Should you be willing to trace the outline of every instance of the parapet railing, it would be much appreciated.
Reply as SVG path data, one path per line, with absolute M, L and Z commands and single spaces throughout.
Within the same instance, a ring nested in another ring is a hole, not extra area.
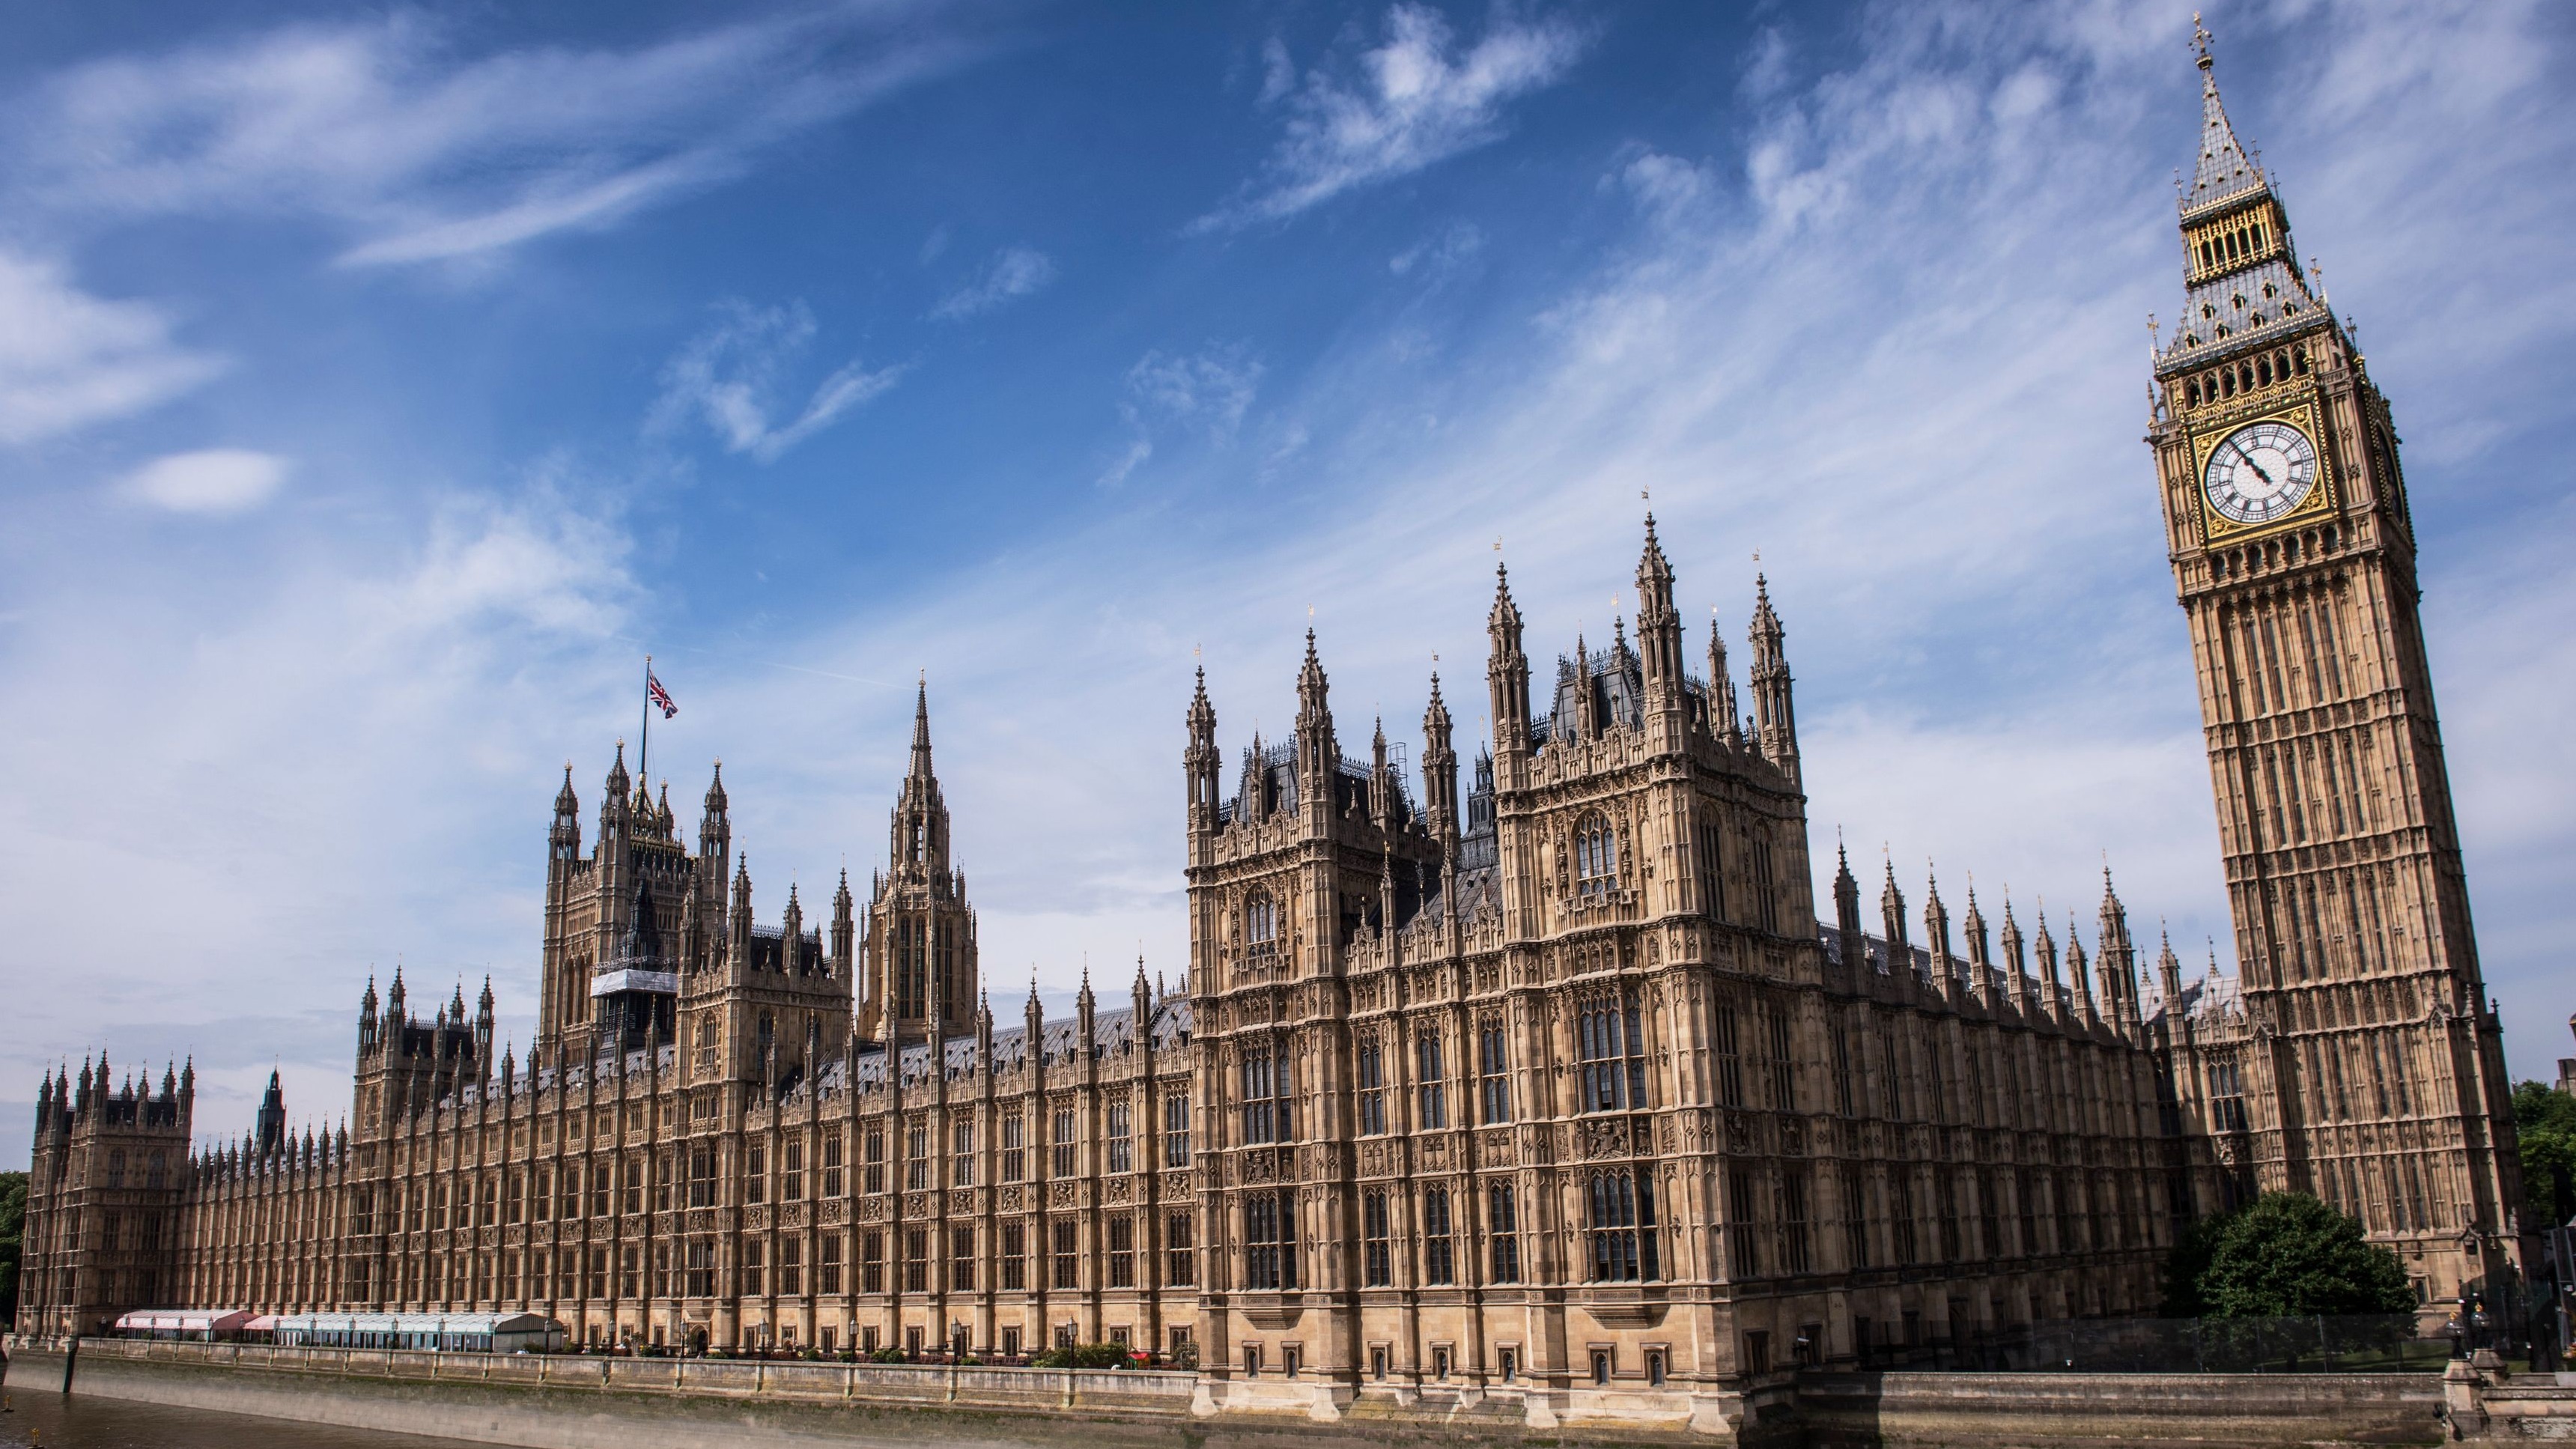
M 1028 1368 L 995 1366 L 842 1363 L 749 1359 L 631 1357 L 572 1354 L 293 1347 L 266 1344 L 82 1337 L 78 1350 L 84 1363 L 102 1359 L 245 1368 L 318 1375 L 511 1384 L 579 1389 L 905 1405 L 950 1404 L 983 1407 L 1075 1407 L 1177 1416 L 1188 1414 L 1197 1376 L 1187 1371 Z M 69 1339 L 13 1335 L 5 1341 L 13 1359 L 23 1350 L 59 1354 Z

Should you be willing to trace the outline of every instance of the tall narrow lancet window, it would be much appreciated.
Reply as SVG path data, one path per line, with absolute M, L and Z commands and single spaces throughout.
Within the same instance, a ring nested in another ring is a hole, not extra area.
M 1606 817 L 1594 813 L 1585 817 L 1577 826 L 1575 840 L 1577 891 L 1585 895 L 1606 893 L 1615 888 L 1618 870 L 1615 832 Z
M 1268 956 L 1276 953 L 1279 935 L 1279 921 L 1277 903 L 1266 894 L 1254 894 L 1245 906 L 1245 936 L 1248 952 L 1255 956 Z

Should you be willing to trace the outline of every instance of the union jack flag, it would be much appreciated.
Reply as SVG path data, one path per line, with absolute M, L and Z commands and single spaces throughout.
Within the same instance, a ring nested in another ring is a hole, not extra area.
M 648 670 L 647 685 L 648 697 L 652 705 L 661 709 L 667 719 L 675 717 L 677 712 L 676 705 L 657 677 Z

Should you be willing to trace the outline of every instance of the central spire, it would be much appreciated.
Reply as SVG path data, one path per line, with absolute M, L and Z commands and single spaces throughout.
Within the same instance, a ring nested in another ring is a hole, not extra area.
M 917 693 L 910 766 L 893 812 L 890 860 L 894 868 L 915 870 L 935 879 L 946 874 L 948 863 L 948 817 L 933 768 L 925 677 Z
M 933 778 L 931 745 L 927 710 L 926 672 L 918 687 L 911 753 L 910 779 L 929 780 Z
M 2184 210 L 2189 211 L 2264 185 L 2260 168 L 2234 132 L 2214 80 L 2214 61 L 2208 45 L 2212 37 L 2194 14 L 2196 62 L 2204 77 L 2201 145 L 2192 183 L 2183 200 Z

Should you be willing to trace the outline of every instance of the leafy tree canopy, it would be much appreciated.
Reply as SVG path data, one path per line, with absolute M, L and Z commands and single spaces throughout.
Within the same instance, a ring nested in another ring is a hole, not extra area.
M 17 1277 L 21 1258 L 24 1214 L 28 1187 L 28 1174 L 24 1172 L 0 1172 L 0 1323 L 13 1322 L 17 1296 Z
M 2168 1264 L 2167 1315 L 2249 1318 L 2406 1312 L 2416 1306 L 2416 1296 L 2395 1253 L 2365 1240 L 2361 1223 L 2308 1194 L 2268 1193 L 2237 1212 L 2195 1224 L 2179 1242 Z
M 2525 1199 L 2525 1229 L 2564 1224 L 2576 1215 L 2576 1098 L 2533 1080 L 2516 1086 L 2511 1102 L 2517 1126 Z

